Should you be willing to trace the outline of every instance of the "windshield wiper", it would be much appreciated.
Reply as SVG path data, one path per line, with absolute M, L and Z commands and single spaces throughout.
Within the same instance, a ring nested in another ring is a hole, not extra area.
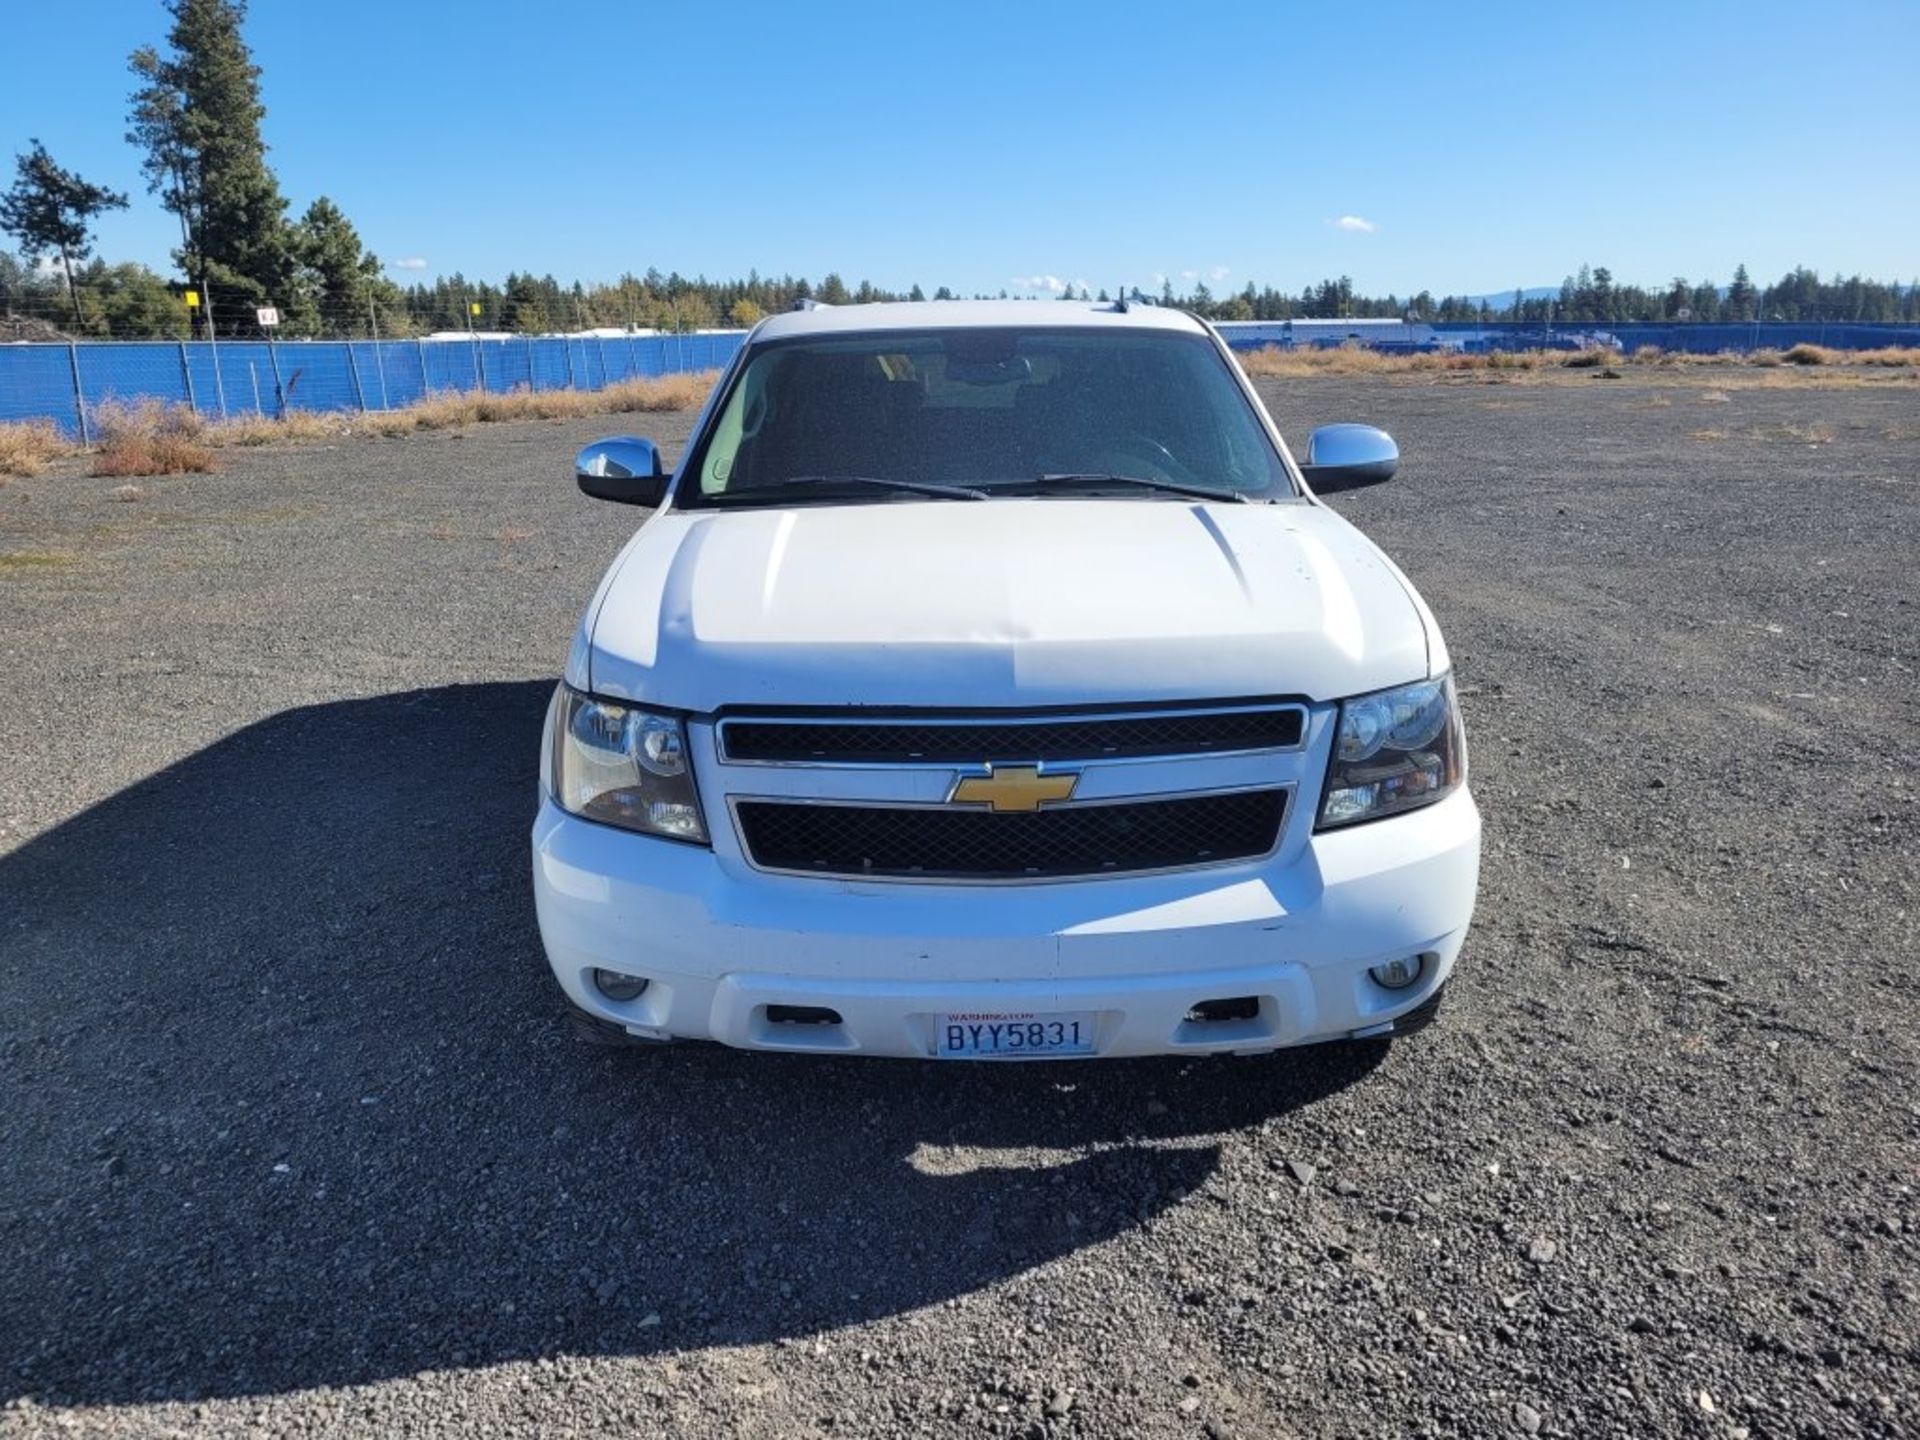
M 787 477 L 774 486 L 758 487 L 738 493 L 755 496 L 776 496 L 781 492 L 794 489 L 828 489 L 843 487 L 892 490 L 949 499 L 984 500 L 990 498 L 986 492 L 975 488 L 850 474 L 816 474 Z
M 1089 472 L 1045 473 L 1029 482 L 1037 487 L 1050 488 L 1125 486 L 1184 496 L 1203 500 L 1239 503 L 1252 503 L 1250 495 L 1236 491 L 1226 491 L 1174 481 L 1135 476 Z

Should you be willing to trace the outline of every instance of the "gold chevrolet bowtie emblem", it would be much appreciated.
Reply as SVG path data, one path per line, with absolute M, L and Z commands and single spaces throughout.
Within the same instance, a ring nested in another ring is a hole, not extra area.
M 989 764 L 985 775 L 962 777 L 955 785 L 949 797 L 951 803 L 987 805 L 996 812 L 1034 812 L 1046 803 L 1065 800 L 1072 797 L 1079 776 L 1072 772 L 1043 772 L 1039 766 L 996 766 Z

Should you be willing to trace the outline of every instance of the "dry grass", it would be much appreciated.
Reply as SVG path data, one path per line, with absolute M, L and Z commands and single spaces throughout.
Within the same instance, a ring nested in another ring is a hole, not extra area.
M 1626 357 L 1609 347 L 1594 347 L 1575 351 L 1553 350 L 1498 350 L 1475 353 L 1448 351 L 1390 354 L 1351 344 L 1333 348 L 1287 350 L 1271 347 L 1236 354 L 1244 370 L 1252 376 L 1275 377 L 1428 374 L 1525 373 L 1561 369 L 1602 369 L 1625 361 Z M 1646 360 L 1658 363 L 1663 353 L 1651 347 L 1642 347 Z
M 95 454 L 90 471 L 93 476 L 110 478 L 136 476 L 143 477 L 211 472 L 218 466 L 214 450 L 194 439 L 178 435 L 159 435 L 151 437 L 130 437 L 104 446 Z
M 369 430 L 391 436 L 483 423 L 580 418 L 603 414 L 682 411 L 701 406 L 718 377 L 715 371 L 628 380 L 598 391 L 444 392 L 397 410 L 368 414 L 293 410 L 279 418 L 240 415 L 218 421 L 179 405 L 155 400 L 101 403 L 89 414 L 99 446 L 91 471 L 98 476 L 136 476 L 206 472 L 216 467 L 215 449 L 331 439 Z M 50 421 L 0 423 L 0 476 L 34 477 L 50 461 L 77 450 Z
M 1236 354 L 1247 374 L 1268 379 L 1320 376 L 1449 377 L 1546 381 L 1579 370 L 1605 376 L 1632 371 L 1647 372 L 1671 381 L 1711 378 L 1714 385 L 1731 388 L 1783 385 L 1829 388 L 1881 383 L 1870 371 L 1892 369 L 1902 372 L 1883 379 L 1897 383 L 1920 380 L 1920 348 L 1891 347 L 1873 351 L 1841 351 L 1819 346 L 1797 346 L 1784 353 L 1774 350 L 1696 354 L 1642 346 L 1627 355 L 1601 346 L 1577 351 L 1497 351 L 1469 354 L 1450 352 L 1386 354 L 1351 345 L 1336 348 L 1287 350 L 1271 347 Z
M 1807 366 L 1866 366 L 1888 368 L 1912 368 L 1920 365 L 1920 347 L 1886 347 L 1870 350 L 1843 350 L 1804 342 L 1791 347 L 1779 357 L 1785 364 Z
M 1883 367 L 1913 368 L 1920 367 L 1920 347 L 1883 347 L 1876 349 L 1844 352 L 1847 363 L 1859 365 Z
M 77 563 L 77 557 L 70 552 L 58 551 L 17 551 L 13 552 L 0 552 L 0 575 L 67 568 Z
M 505 393 L 449 392 L 431 396 L 412 406 L 366 418 L 377 432 L 394 437 L 415 431 L 452 428 L 470 424 L 579 418 L 611 413 L 660 412 L 694 409 L 703 403 L 717 378 L 717 372 L 698 372 L 628 380 L 597 391 L 559 390 L 537 392 L 521 389 Z
M 46 463 L 68 452 L 71 447 L 51 421 L 29 421 L 0 423 L 0 476 L 30 478 L 38 474 Z
M 1752 426 L 1736 432 L 1725 428 L 1703 428 L 1690 431 L 1688 438 L 1702 442 L 1718 442 L 1736 439 L 1776 443 L 1794 443 L 1815 446 L 1832 443 L 1837 437 L 1836 426 L 1826 422 L 1781 423 Z
M 1467 372 L 1536 370 L 1558 358 L 1542 351 L 1497 351 L 1475 354 L 1442 351 L 1410 354 L 1388 354 L 1353 344 L 1338 347 L 1286 350 L 1274 347 L 1236 353 L 1243 369 L 1251 376 L 1289 378 L 1316 375 L 1437 374 Z
M 204 431 L 206 442 L 216 446 L 256 446 L 282 442 L 330 439 L 351 432 L 351 422 L 345 414 L 290 410 L 285 417 L 274 419 L 241 416 L 209 424 Z
M 1818 345 L 1802 342 L 1789 347 L 1780 357 L 1784 363 L 1799 365 L 1827 365 L 1844 363 L 1845 353 Z
M 154 401 L 134 403 L 109 402 L 96 408 L 93 419 L 101 441 L 89 473 L 103 477 L 132 477 L 210 472 L 218 463 L 212 449 L 202 439 L 209 427 L 203 419 L 184 407 Z
M 1623 361 L 1623 355 L 1607 347 L 1596 347 L 1575 351 L 1530 350 L 1526 351 L 1500 350 L 1476 353 L 1440 351 L 1393 355 L 1351 344 L 1333 348 L 1283 350 L 1273 346 L 1236 355 L 1248 375 L 1264 377 L 1387 375 L 1507 374 L 1545 371 L 1551 369 L 1600 369 Z
M 140 501 L 144 498 L 145 492 L 140 486 L 133 484 L 128 484 L 117 487 L 111 494 L 113 501 L 127 503 Z
M 1787 423 L 1757 426 L 1748 432 L 1751 438 L 1762 440 L 1788 441 L 1813 445 L 1831 443 L 1836 437 L 1835 426 L 1825 422 L 1816 422 L 1807 424 Z

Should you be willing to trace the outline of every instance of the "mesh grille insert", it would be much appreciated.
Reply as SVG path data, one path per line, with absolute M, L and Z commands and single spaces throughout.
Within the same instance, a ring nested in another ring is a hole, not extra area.
M 739 801 L 736 808 L 744 844 L 754 863 L 766 868 L 829 875 L 908 878 L 1011 879 L 1111 874 L 1206 865 L 1264 855 L 1274 847 L 1285 811 L 1286 791 L 1264 790 L 1001 813 L 975 809 L 811 804 L 761 800 Z
M 885 763 L 1071 760 L 1121 756 L 1173 756 L 1225 751 L 1291 748 L 1302 741 L 1303 711 L 1290 706 L 1245 710 L 1051 719 L 925 721 L 907 717 L 879 717 L 850 721 L 728 719 L 722 725 L 723 749 L 729 760 L 807 763 Z

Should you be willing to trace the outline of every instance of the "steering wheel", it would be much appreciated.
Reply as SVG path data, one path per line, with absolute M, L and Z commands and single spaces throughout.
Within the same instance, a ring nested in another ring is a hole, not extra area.
M 1144 461 L 1151 470 L 1159 472 L 1142 477 L 1181 481 L 1187 483 L 1200 483 L 1197 476 L 1174 456 L 1165 444 L 1142 432 L 1127 432 L 1112 438 L 1107 448 L 1114 453 L 1125 455 L 1131 459 Z M 1119 467 L 1115 467 L 1116 473 L 1124 473 Z

